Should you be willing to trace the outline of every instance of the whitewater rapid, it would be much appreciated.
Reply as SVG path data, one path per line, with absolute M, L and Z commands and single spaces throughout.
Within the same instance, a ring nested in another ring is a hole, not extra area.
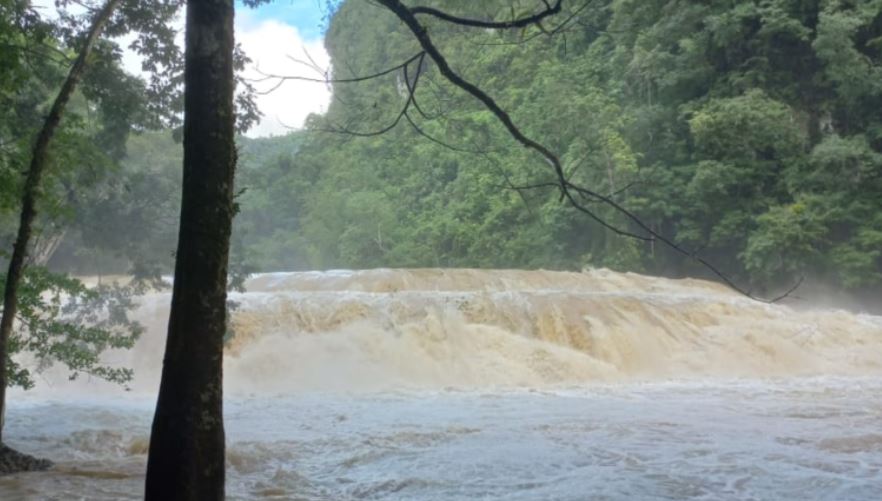
M 576 273 L 539 271 L 423 269 L 261 274 L 248 281 L 247 292 L 231 295 L 237 305 L 231 325 L 235 334 L 225 356 L 226 417 L 228 441 L 228 492 L 231 499 L 400 499 L 404 500 L 493 499 L 785 499 L 882 500 L 882 318 L 842 311 L 802 309 L 756 303 L 709 282 L 665 279 L 598 270 Z M 53 369 L 44 374 L 33 392 L 11 394 L 5 436 L 18 449 L 57 460 L 54 471 L 0 478 L 0 499 L 138 499 L 141 495 L 149 426 L 158 381 L 169 295 L 159 292 L 143 297 L 137 317 L 149 329 L 132 351 L 108 354 L 108 361 L 132 367 L 136 376 L 127 391 L 98 381 L 68 381 Z

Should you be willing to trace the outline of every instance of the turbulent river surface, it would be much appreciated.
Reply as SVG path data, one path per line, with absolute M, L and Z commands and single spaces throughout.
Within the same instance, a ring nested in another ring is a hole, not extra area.
M 349 500 L 354 499 L 457 500 L 781 499 L 882 500 L 882 318 L 839 311 L 797 309 L 756 303 L 707 282 L 663 279 L 598 270 L 579 273 L 426 269 L 264 274 L 250 279 L 246 293 L 235 294 L 234 337 L 225 361 L 229 499 Z M 50 368 L 32 391 L 11 393 L 4 437 L 17 449 L 56 460 L 54 470 L 0 478 L 0 499 L 136 499 L 141 496 L 150 421 L 158 381 L 169 295 L 158 293 L 144 297 L 137 316 L 149 329 L 133 351 L 109 354 L 108 360 L 134 368 L 136 376 L 128 391 L 96 381 L 68 381 Z

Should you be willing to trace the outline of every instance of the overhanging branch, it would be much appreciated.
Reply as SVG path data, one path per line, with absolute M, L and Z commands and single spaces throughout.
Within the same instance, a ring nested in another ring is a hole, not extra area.
M 252 83 L 260 83 L 273 80 L 277 83 L 269 90 L 258 92 L 260 94 L 268 94 L 279 88 L 284 82 L 293 80 L 317 83 L 333 84 L 362 82 L 377 78 L 402 70 L 416 60 L 421 60 L 425 56 L 424 52 L 419 52 L 398 65 L 386 69 L 372 74 L 357 77 L 336 79 L 329 76 L 328 72 L 322 72 L 326 78 L 316 78 L 292 75 L 285 75 L 266 73 L 257 68 L 256 71 L 261 74 L 261 78 L 251 79 L 244 79 Z M 310 65 L 309 66 L 319 71 L 317 67 Z
M 785 293 L 772 299 L 759 298 L 741 287 L 711 263 L 692 252 L 681 247 L 670 239 L 654 230 L 633 213 L 611 198 L 584 187 L 573 184 L 566 176 L 559 157 L 545 146 L 525 135 L 517 126 L 506 111 L 489 95 L 477 86 L 466 80 L 453 70 L 433 42 L 427 30 L 416 17 L 417 12 L 427 14 L 426 8 L 408 8 L 399 0 L 377 0 L 377 2 L 393 12 L 409 29 L 420 44 L 423 50 L 436 65 L 443 76 L 454 85 L 480 101 L 499 121 L 516 141 L 525 147 L 539 153 L 553 169 L 560 198 L 604 227 L 617 234 L 645 241 L 660 241 L 673 250 L 697 262 L 710 271 L 732 289 L 749 298 L 766 303 L 776 302 L 790 295 L 801 284 L 802 278 Z M 574 193 L 586 198 L 600 201 L 628 219 L 644 233 L 640 234 L 620 228 L 610 223 L 577 200 Z M 431 14 L 459 25 L 460 18 L 446 19 L 436 14 Z M 410 98 L 399 116 L 399 119 L 406 114 Z M 494 26 L 480 25 L 489 28 L 502 28 L 506 26 Z M 562 0 L 554 5 L 559 11 Z M 549 6 L 548 12 L 554 8 Z M 525 24 L 538 21 L 534 20 Z
M 429 15 L 454 24 L 471 27 L 495 29 L 508 29 L 525 27 L 534 24 L 538 24 L 544 19 L 560 12 L 562 7 L 563 0 L 557 0 L 553 6 L 544 0 L 543 1 L 546 8 L 535 14 L 521 18 L 501 22 L 491 21 L 486 21 L 455 16 L 434 8 L 422 6 L 417 6 L 409 9 L 409 12 L 414 15 Z M 385 6 L 387 2 L 379 2 Z

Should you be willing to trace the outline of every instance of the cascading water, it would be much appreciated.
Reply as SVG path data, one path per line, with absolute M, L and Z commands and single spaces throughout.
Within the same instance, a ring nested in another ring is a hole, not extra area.
M 247 293 L 232 295 L 239 305 L 231 321 L 235 332 L 225 361 L 226 413 L 229 446 L 228 492 L 233 499 L 641 499 L 882 499 L 882 318 L 836 311 L 804 310 L 757 303 L 710 283 L 598 271 L 580 273 L 425 269 L 264 274 L 249 280 Z M 131 392 L 96 381 L 66 381 L 49 372 L 36 391 L 11 394 L 6 436 L 14 447 L 56 460 L 54 471 L 0 478 L 0 499 L 137 499 L 141 494 L 148 431 L 161 362 L 169 294 L 146 295 L 137 316 L 149 329 L 133 351 L 108 354 L 108 359 L 136 370 Z

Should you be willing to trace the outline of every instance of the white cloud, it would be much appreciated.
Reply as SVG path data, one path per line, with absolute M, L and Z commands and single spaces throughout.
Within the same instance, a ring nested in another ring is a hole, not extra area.
M 244 75 L 249 78 L 259 78 L 257 68 L 266 73 L 322 78 L 316 71 L 293 61 L 288 56 L 304 60 L 306 52 L 320 66 L 326 69 L 330 67 L 330 59 L 320 39 L 304 40 L 297 28 L 274 20 L 259 20 L 250 9 L 236 9 L 236 39 L 253 62 Z M 292 128 L 301 128 L 307 116 L 312 113 L 324 113 L 330 101 L 330 89 L 324 84 L 299 81 L 287 81 L 267 95 L 256 96 L 258 107 L 263 114 L 262 120 L 246 134 L 251 137 L 285 134 Z M 127 48 L 136 37 L 129 34 L 116 40 L 123 49 L 122 62 L 124 69 L 133 74 L 142 75 L 141 65 L 142 57 Z M 41 14 L 54 19 L 57 13 L 53 0 L 33 0 Z M 177 43 L 183 44 L 184 12 L 174 20 L 174 27 L 178 32 Z M 256 84 L 257 89 L 266 91 L 275 86 L 275 81 Z M 72 9 L 78 8 L 75 4 Z
M 236 38 L 252 61 L 251 67 L 247 70 L 245 76 L 251 78 L 259 78 L 261 73 L 322 78 L 315 70 L 294 61 L 290 58 L 305 60 L 307 54 L 323 69 L 329 68 L 330 60 L 321 40 L 304 40 L 295 27 L 275 21 L 269 20 L 256 24 L 246 22 L 244 27 L 237 22 Z M 307 116 L 312 113 L 324 113 L 330 101 L 330 90 L 325 84 L 291 80 L 282 83 L 268 94 L 258 96 L 257 103 L 264 116 L 259 124 L 251 129 L 247 135 L 253 137 L 283 134 L 294 128 L 301 128 Z M 255 84 L 259 91 L 268 91 L 277 85 L 278 81 L 267 81 Z

